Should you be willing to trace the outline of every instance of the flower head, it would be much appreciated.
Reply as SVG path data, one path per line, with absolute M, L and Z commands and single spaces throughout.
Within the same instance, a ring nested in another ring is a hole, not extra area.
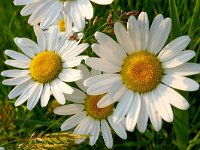
M 168 122 L 172 122 L 173 118 L 172 105 L 180 109 L 187 109 L 189 105 L 185 98 L 173 89 L 177 89 L 187 91 L 194 91 L 199 89 L 199 83 L 185 76 L 193 75 L 200 73 L 200 65 L 193 63 L 186 63 L 195 56 L 195 52 L 192 50 L 184 50 L 190 42 L 190 38 L 187 36 L 182 36 L 177 38 L 165 46 L 164 46 L 171 29 L 171 19 L 169 18 L 164 19 L 162 15 L 156 16 L 150 28 L 148 18 L 146 12 L 141 12 L 137 20 L 132 16 L 128 18 L 127 31 L 120 22 L 115 23 L 114 30 L 118 43 L 105 34 L 100 32 L 96 32 L 95 37 L 99 44 L 93 44 L 92 47 L 94 51 L 99 58 L 90 58 L 86 59 L 86 64 L 94 69 L 105 72 L 103 74 L 91 77 L 84 82 L 84 85 L 88 87 L 87 93 L 90 95 L 100 95 L 105 94 L 97 104 L 98 108 L 103 108 L 116 102 L 119 101 L 113 115 L 114 122 L 119 123 L 126 115 L 126 126 L 129 131 L 133 131 L 137 123 L 137 125 L 140 132 L 144 132 L 146 129 L 148 117 L 156 131 L 160 130 L 162 123 L 162 119 Z
M 30 0 L 24 1 L 18 0 L 14 0 L 14 4 L 17 5 L 26 5 L 22 10 L 20 14 L 24 16 L 31 15 L 29 18 L 28 23 L 32 25 L 35 25 L 40 23 L 41 28 L 43 29 L 47 29 L 51 25 L 54 23 L 61 13 L 61 12 L 65 14 L 70 18 L 67 19 L 70 19 L 69 23 L 73 23 L 75 26 L 79 31 L 83 29 L 85 25 L 85 18 L 90 20 L 93 16 L 93 9 L 92 5 L 90 1 L 103 5 L 111 4 L 113 0 L 36 0 L 38 1 Z
M 61 106 L 55 109 L 54 112 L 55 113 L 59 115 L 74 115 L 68 119 L 61 125 L 61 129 L 64 131 L 68 130 L 75 127 L 73 134 L 83 134 L 87 135 L 88 134 L 90 135 L 89 140 L 90 145 L 94 145 L 95 144 L 100 132 L 102 132 L 102 135 L 105 143 L 108 148 L 111 148 L 113 144 L 113 140 L 110 128 L 110 125 L 117 134 L 119 136 L 123 139 L 126 139 L 127 137 L 125 129 L 122 124 L 122 123 L 115 124 L 113 121 L 113 114 L 114 108 L 113 104 L 103 108 L 99 108 L 98 109 L 97 104 L 99 101 L 104 95 L 88 95 L 84 93 L 87 91 L 87 88 L 83 86 L 83 81 L 89 77 L 92 76 L 101 74 L 101 72 L 94 70 L 89 71 L 84 65 L 81 65 L 77 67 L 83 72 L 83 79 L 76 81 L 77 86 L 81 89 L 81 90 L 74 88 L 74 93 L 70 95 L 65 94 L 66 99 L 73 102 L 73 104 L 69 104 L 67 105 Z M 78 143 L 83 142 L 84 138 L 80 140 L 75 141 Z
M 6 60 L 5 64 L 15 67 L 20 69 L 14 69 L 1 72 L 1 76 L 10 77 L 10 79 L 6 79 L 2 82 L 4 85 L 17 86 L 9 93 L 8 97 L 11 99 L 18 97 L 15 103 L 15 106 L 19 106 L 27 100 L 27 107 L 29 110 L 33 109 L 39 100 L 41 98 L 41 106 L 43 107 L 47 105 L 51 94 L 51 92 L 60 104 L 65 104 L 65 99 L 63 93 L 72 94 L 74 90 L 67 84 L 64 82 L 71 82 L 79 80 L 82 78 L 82 73 L 80 70 L 73 68 L 79 65 L 83 59 L 87 59 L 87 56 L 77 56 L 81 53 L 88 47 L 88 44 L 86 43 L 79 44 L 80 41 L 69 41 L 66 36 L 62 36 L 59 33 L 59 28 L 56 26 L 51 26 L 48 32 L 49 34 L 45 36 L 43 31 L 38 26 L 34 26 L 35 33 L 37 37 L 38 45 L 33 41 L 26 38 L 15 38 L 14 40 L 17 46 L 21 49 L 24 54 L 11 50 L 6 50 L 5 54 L 13 59 L 10 60 Z

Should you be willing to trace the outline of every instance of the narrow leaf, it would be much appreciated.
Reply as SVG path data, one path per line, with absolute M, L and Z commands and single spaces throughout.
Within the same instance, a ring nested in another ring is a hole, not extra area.
M 188 144 L 188 136 L 189 124 L 189 120 L 188 111 L 185 111 L 174 108 L 174 115 L 175 117 L 173 125 L 174 125 L 174 129 L 176 137 L 176 141 L 178 148 L 178 149 L 182 150 L 186 149 L 186 148 Z M 180 23 L 179 21 L 177 8 L 175 2 L 175 0 L 169 0 L 170 12 L 170 16 L 172 20 L 172 26 L 171 39 L 175 39 L 176 37 L 181 36 L 181 32 Z M 188 92 L 181 92 L 181 94 L 185 96 L 186 99 L 188 99 Z

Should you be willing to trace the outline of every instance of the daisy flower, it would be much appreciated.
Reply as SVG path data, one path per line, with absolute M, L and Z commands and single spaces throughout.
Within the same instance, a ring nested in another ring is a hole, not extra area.
M 51 92 L 60 104 L 64 104 L 65 102 L 64 94 L 62 93 L 72 94 L 74 90 L 67 84 L 64 82 L 71 82 L 76 81 L 82 78 L 82 73 L 80 70 L 71 68 L 80 64 L 83 59 L 87 58 L 87 56 L 77 56 L 81 53 L 88 47 L 88 44 L 86 43 L 79 44 L 79 42 L 73 41 L 68 41 L 65 36 L 61 37 L 59 33 L 59 28 L 53 25 L 49 30 L 49 35 L 46 39 L 44 33 L 39 26 L 34 26 L 34 30 L 37 37 L 38 45 L 33 41 L 26 38 L 15 38 L 14 41 L 17 46 L 21 49 L 24 54 L 11 50 L 6 50 L 5 53 L 8 56 L 13 59 L 5 60 L 5 64 L 15 67 L 20 69 L 14 69 L 1 72 L 1 76 L 10 77 L 10 79 L 5 79 L 2 83 L 9 86 L 16 86 L 8 95 L 9 99 L 12 99 L 18 97 L 15 103 L 15 106 L 18 106 L 27 101 L 27 109 L 32 110 L 41 98 L 41 106 L 43 107 L 47 105 L 50 98 Z
M 114 102 L 119 101 L 113 116 L 116 123 L 120 122 L 125 115 L 126 117 L 126 126 L 129 131 L 133 131 L 136 125 L 141 133 L 146 130 L 148 119 L 149 118 L 153 126 L 156 131 L 160 130 L 162 125 L 162 119 L 168 122 L 172 122 L 173 118 L 172 105 L 183 110 L 188 109 L 189 105 L 185 98 L 173 89 L 177 89 L 185 91 L 194 91 L 199 89 L 199 84 L 195 81 L 185 76 L 188 76 L 200 73 L 200 65 L 198 64 L 186 62 L 195 57 L 195 52 L 192 50 L 184 50 L 190 42 L 189 36 L 182 36 L 177 38 L 165 46 L 164 46 L 170 32 L 171 26 L 171 19 L 169 18 L 164 19 L 162 15 L 156 16 L 150 28 L 148 18 L 146 12 L 141 12 L 137 21 L 133 16 L 129 17 L 127 24 L 127 31 L 120 22 L 115 23 L 114 30 L 118 43 L 105 34 L 100 32 L 96 32 L 95 37 L 99 44 L 93 44 L 92 47 L 94 51 L 99 58 L 90 58 L 86 59 L 86 64 L 94 69 L 105 72 L 103 74 L 91 77 L 84 82 L 84 85 L 88 87 L 87 92 L 90 95 L 105 94 L 97 104 L 98 108 L 103 108 L 114 103 Z
M 62 11 L 69 15 L 73 22 L 76 27 L 80 30 L 84 29 L 85 23 L 85 18 L 90 20 L 93 16 L 93 9 L 92 5 L 90 1 L 91 1 L 98 4 L 104 5 L 111 4 L 113 0 L 14 0 L 14 4 L 17 5 L 26 5 L 21 11 L 21 15 L 25 16 L 30 15 L 31 15 L 28 21 L 29 24 L 34 25 L 41 23 L 40 24 L 42 29 L 47 29 L 58 17 L 61 11 Z
M 75 127 L 73 134 L 82 134 L 86 135 L 90 134 L 89 139 L 89 143 L 90 145 L 94 145 L 99 137 L 99 133 L 101 132 L 106 146 L 111 149 L 113 145 L 113 140 L 110 127 L 111 126 L 113 130 L 117 133 L 117 135 L 123 139 L 127 139 L 127 135 L 124 127 L 121 123 L 115 124 L 113 121 L 113 109 L 114 111 L 113 104 L 112 104 L 104 108 L 99 108 L 98 109 L 97 104 L 103 95 L 88 95 L 86 94 L 87 88 L 83 85 L 83 81 L 89 77 L 96 75 L 100 75 L 101 72 L 95 70 L 91 70 L 91 74 L 89 71 L 84 65 L 81 65 L 77 67 L 83 72 L 83 79 L 76 82 L 77 85 L 81 90 L 74 88 L 74 93 L 70 95 L 65 94 L 66 99 L 73 102 L 73 104 L 64 105 L 59 107 L 54 110 L 54 113 L 60 115 L 73 115 L 73 116 L 66 120 L 61 126 L 61 130 L 65 131 Z M 84 141 L 85 138 L 76 141 L 76 143 L 80 143 Z

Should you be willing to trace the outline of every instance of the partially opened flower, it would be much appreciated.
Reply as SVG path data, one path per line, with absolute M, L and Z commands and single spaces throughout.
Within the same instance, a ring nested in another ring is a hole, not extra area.
M 150 29 L 147 14 L 144 12 L 141 12 L 137 20 L 132 16 L 128 18 L 127 31 L 120 22 L 115 23 L 114 30 L 118 43 L 105 34 L 100 32 L 96 32 L 95 36 L 99 44 L 93 44 L 92 47 L 94 51 L 100 58 L 90 58 L 86 59 L 86 64 L 94 69 L 99 70 L 104 72 L 104 74 L 91 77 L 84 82 L 84 85 L 88 87 L 87 92 L 90 95 L 105 94 L 97 104 L 98 108 L 103 108 L 116 102 L 119 101 L 113 116 L 116 123 L 120 122 L 126 115 L 126 126 L 129 131 L 133 131 L 137 123 L 138 128 L 140 132 L 144 132 L 146 129 L 148 117 L 156 131 L 160 130 L 162 123 L 162 119 L 168 122 L 173 122 L 173 114 L 171 105 L 183 110 L 188 109 L 189 105 L 185 98 L 178 93 L 173 88 L 185 91 L 194 91 L 199 89 L 199 84 L 195 81 L 185 76 L 193 75 L 200 73 L 200 65 L 193 63 L 186 63 L 195 56 L 195 52 L 192 50 L 184 50 L 190 42 L 189 36 L 182 36 L 177 38 L 165 46 L 164 46 L 170 32 L 171 26 L 171 19 L 169 18 L 164 19 L 162 15 L 159 15 L 154 19 Z
M 41 28 L 43 29 L 47 29 L 58 17 L 61 12 L 62 11 L 68 15 L 72 20 L 74 24 L 77 28 L 78 30 L 82 30 L 84 28 L 85 24 L 85 18 L 90 20 L 93 16 L 93 9 L 92 5 L 90 1 L 103 5 L 111 4 L 113 0 L 14 0 L 14 4 L 17 5 L 26 5 L 22 10 L 20 14 L 24 16 L 31 15 L 28 21 L 28 23 L 32 25 L 41 24 Z
M 73 116 L 66 120 L 61 126 L 61 130 L 65 131 L 75 127 L 73 134 L 81 134 L 90 135 L 89 138 L 89 143 L 90 145 L 94 145 L 99 136 L 100 131 L 101 132 L 106 146 L 110 149 L 113 145 L 113 140 L 110 128 L 110 125 L 120 138 L 125 139 L 126 139 L 127 135 L 123 125 L 122 124 L 122 123 L 115 124 L 113 121 L 113 109 L 114 111 L 113 104 L 112 104 L 104 108 L 99 108 L 98 109 L 97 104 L 103 95 L 88 95 L 83 92 L 87 92 L 87 88 L 83 86 L 83 81 L 89 77 L 95 75 L 99 75 L 100 73 L 99 71 L 91 70 L 91 74 L 88 70 L 84 65 L 81 65 L 77 67 L 83 72 L 83 79 L 76 82 L 76 83 L 81 90 L 74 88 L 74 93 L 71 95 L 65 95 L 66 99 L 73 102 L 73 104 L 69 104 L 67 105 L 61 106 L 55 109 L 54 112 L 55 113 L 59 115 L 73 115 Z M 81 139 L 75 142 L 79 143 L 83 142 L 85 138 Z
M 20 69 L 15 69 L 4 71 L 0 74 L 6 77 L 10 77 L 10 79 L 6 79 L 1 82 L 5 85 L 16 86 L 9 94 L 8 97 L 11 99 L 18 97 L 15 103 L 15 106 L 18 106 L 28 100 L 27 104 L 27 108 L 30 110 L 34 108 L 40 98 L 41 100 L 41 107 L 47 106 L 51 92 L 53 95 L 60 104 L 65 104 L 65 99 L 63 93 L 72 94 L 74 90 L 67 84 L 64 82 L 71 82 L 79 80 L 82 78 L 82 72 L 77 69 L 72 69 L 80 64 L 83 59 L 87 58 L 87 56 L 77 56 L 81 53 L 88 47 L 87 43 L 80 44 L 76 41 L 70 41 L 64 36 L 60 36 L 58 27 L 53 26 L 49 29 L 49 33 L 48 37 L 44 35 L 44 33 L 38 26 L 34 26 L 35 33 L 37 37 L 38 45 L 33 41 L 26 38 L 15 38 L 14 40 L 17 46 L 21 49 L 24 54 L 11 50 L 6 50 L 5 54 L 13 59 L 10 60 L 6 60 L 5 63 L 6 64 Z

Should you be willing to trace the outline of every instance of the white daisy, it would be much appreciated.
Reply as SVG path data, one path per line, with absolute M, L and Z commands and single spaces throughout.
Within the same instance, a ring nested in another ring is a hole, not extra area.
M 73 22 L 78 29 L 78 30 L 82 30 L 84 28 L 85 24 L 85 18 L 90 20 L 93 16 L 93 8 L 90 1 L 103 5 L 111 4 L 113 0 L 14 0 L 14 4 L 17 5 L 26 5 L 22 10 L 20 14 L 24 16 L 31 15 L 28 21 L 29 24 L 34 25 L 41 23 L 40 24 L 42 29 L 47 29 L 58 17 L 61 11 L 65 12 L 73 21 Z
M 80 64 L 82 60 L 87 58 L 87 56 L 77 56 L 81 53 L 88 47 L 88 44 L 86 43 L 79 44 L 79 42 L 73 41 L 68 41 L 66 37 L 64 36 L 61 37 L 59 33 L 59 28 L 53 25 L 49 30 L 49 37 L 45 38 L 44 32 L 38 26 L 34 26 L 34 30 L 37 37 L 38 45 L 33 41 L 26 38 L 15 38 L 14 40 L 17 46 L 21 49 L 24 54 L 11 50 L 6 50 L 5 54 L 13 59 L 10 60 L 6 60 L 5 64 L 16 67 L 21 69 L 15 69 L 4 71 L 0 74 L 6 77 L 10 77 L 10 79 L 5 79 L 2 83 L 5 85 L 16 86 L 8 95 L 9 99 L 14 99 L 12 98 L 18 97 L 15 103 L 15 106 L 19 106 L 27 100 L 27 107 L 29 110 L 33 109 L 39 100 L 40 98 L 42 107 L 46 106 L 49 100 L 51 92 L 60 104 L 65 104 L 65 99 L 63 93 L 69 94 L 73 93 L 73 89 L 68 85 L 64 82 L 71 82 L 76 81 L 82 78 L 82 72 L 77 69 L 71 69 Z
M 97 104 L 98 108 L 102 108 L 119 101 L 113 116 L 116 123 L 120 122 L 125 115 L 126 117 L 126 126 L 129 131 L 133 131 L 135 127 L 136 123 L 140 132 L 144 132 L 146 129 L 148 118 L 149 117 L 152 124 L 156 131 L 160 130 L 162 123 L 162 119 L 168 122 L 173 122 L 173 114 L 171 105 L 183 110 L 188 109 L 189 105 L 185 98 L 178 93 L 173 88 L 185 91 L 194 91 L 199 89 L 199 84 L 195 81 L 184 76 L 194 75 L 200 73 L 200 65 L 193 63 L 186 63 L 195 56 L 195 52 L 192 50 L 184 50 L 190 42 L 189 36 L 182 36 L 177 38 L 165 46 L 164 45 L 170 32 L 171 26 L 171 19 L 169 18 L 164 19 L 162 15 L 159 15 L 154 19 L 150 29 L 147 14 L 143 11 L 139 16 L 137 21 L 132 15 L 128 20 L 127 31 L 121 23 L 117 22 L 114 26 L 114 31 L 119 44 L 103 33 L 98 32 L 94 35 L 99 44 L 93 44 L 92 47 L 94 51 L 100 58 L 90 58 L 86 59 L 86 64 L 94 69 L 95 69 L 105 72 L 104 74 L 95 76 L 88 79 L 83 84 L 88 87 L 87 92 L 90 95 L 106 94 L 102 98 Z
M 88 70 L 84 65 L 81 65 L 77 67 L 83 72 L 83 79 L 78 81 L 76 83 L 81 90 L 74 88 L 74 93 L 71 95 L 65 95 L 67 100 L 74 102 L 74 104 L 70 104 L 62 106 L 59 107 L 54 110 L 54 113 L 60 115 L 73 115 L 73 116 L 66 120 L 61 126 L 61 130 L 65 131 L 75 127 L 73 134 L 82 134 L 86 135 L 90 134 L 89 141 L 89 145 L 94 145 L 96 142 L 98 138 L 100 132 L 101 132 L 106 146 L 110 149 L 113 145 L 113 140 L 111 132 L 110 127 L 111 126 L 113 130 L 117 133 L 117 135 L 123 139 L 127 139 L 127 135 L 124 127 L 121 123 L 115 124 L 113 121 L 113 106 L 112 104 L 104 108 L 98 108 L 97 105 L 98 101 L 100 100 L 103 95 L 95 95 L 91 96 L 83 93 L 87 91 L 87 88 L 83 86 L 83 81 L 89 77 L 95 75 L 99 75 L 100 73 L 99 71 L 91 70 L 91 74 Z M 85 138 L 84 138 L 75 142 L 79 143 L 83 142 Z

